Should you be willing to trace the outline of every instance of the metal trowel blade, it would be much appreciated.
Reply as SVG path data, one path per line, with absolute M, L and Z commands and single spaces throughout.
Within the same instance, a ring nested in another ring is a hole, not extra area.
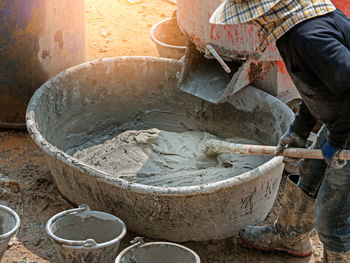
M 184 91 L 209 102 L 217 104 L 223 102 L 227 99 L 227 87 L 235 73 L 241 66 L 242 62 L 226 62 L 231 69 L 231 73 L 229 74 L 225 72 L 220 64 L 215 59 L 208 59 L 196 49 L 194 45 L 191 43 L 187 45 L 184 61 L 184 65 L 181 72 L 179 82 L 179 88 Z

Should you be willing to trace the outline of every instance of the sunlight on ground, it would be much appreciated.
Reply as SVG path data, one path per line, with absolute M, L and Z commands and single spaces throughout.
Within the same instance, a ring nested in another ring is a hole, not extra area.
M 166 18 L 171 17 L 173 12 L 177 7 L 165 1 L 159 0 L 145 0 L 132 4 L 127 0 L 85 0 L 86 14 L 86 28 L 87 50 L 87 60 L 98 58 L 129 55 L 154 56 L 158 56 L 155 44 L 152 41 L 149 36 L 149 31 L 154 24 Z

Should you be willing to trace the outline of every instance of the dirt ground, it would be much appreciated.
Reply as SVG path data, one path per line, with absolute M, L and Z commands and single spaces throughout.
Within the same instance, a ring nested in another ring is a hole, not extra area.
M 38 263 L 55 262 L 55 255 L 52 242 L 46 237 L 44 228 L 48 219 L 55 214 L 63 210 L 73 208 L 70 204 L 61 197 L 53 182 L 47 165 L 42 153 L 32 141 L 27 133 L 23 131 L 0 130 L 0 202 L 13 208 L 19 215 L 22 221 L 18 237 L 11 240 L 7 251 L 0 263 Z M 153 24 L 165 18 L 170 17 L 175 9 L 173 5 L 161 0 L 142 0 L 133 4 L 126 0 L 106 0 L 100 1 L 86 0 L 87 50 L 87 59 L 126 55 L 137 55 L 158 56 L 154 43 L 149 39 L 149 30 Z M 261 252 L 246 247 L 235 237 L 225 240 L 205 242 L 188 242 L 184 244 L 198 253 L 203 263 L 259 262 L 264 263 L 290 262 L 311 263 L 322 262 L 322 246 L 314 232 L 312 236 L 315 250 L 311 257 L 303 258 L 295 258 L 279 253 Z M 284 176 L 281 184 L 280 191 L 274 207 L 265 222 L 271 222 L 277 217 L 282 190 L 285 183 L 286 177 Z M 120 250 L 125 248 L 136 235 L 129 232 L 120 246 Z M 145 237 L 146 242 L 152 240 Z

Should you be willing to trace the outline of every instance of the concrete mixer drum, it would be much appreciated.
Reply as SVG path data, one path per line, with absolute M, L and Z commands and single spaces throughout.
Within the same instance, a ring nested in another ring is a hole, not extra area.
M 298 107 L 299 95 L 285 68 L 284 64 L 275 45 L 270 45 L 258 61 L 251 58 L 259 46 L 257 32 L 257 28 L 251 24 L 230 25 L 222 26 L 209 24 L 209 19 L 211 15 L 220 4 L 221 0 L 177 0 L 177 18 L 179 26 L 182 31 L 195 46 L 195 49 L 186 53 L 184 70 L 180 76 L 180 88 L 185 91 L 209 101 L 213 103 L 221 103 L 226 101 L 228 97 L 247 85 L 252 84 L 256 87 L 267 92 L 280 99 L 288 105 L 293 105 L 293 107 Z M 216 62 L 212 60 L 196 62 L 193 61 L 193 57 L 198 58 L 197 54 L 193 56 L 191 52 L 199 52 L 209 58 L 213 58 L 212 53 L 208 48 L 208 46 L 213 48 L 227 64 L 234 64 L 233 68 L 236 72 L 230 72 L 231 76 L 222 70 L 216 70 L 217 78 L 226 80 L 221 85 L 219 90 L 216 86 L 214 91 L 211 91 L 216 95 L 209 98 L 209 94 L 213 81 L 208 81 L 206 86 L 193 77 L 193 74 L 187 74 L 199 70 L 194 65 L 200 65 L 204 68 L 203 64 L 208 62 L 208 68 L 212 67 Z M 229 76 L 231 81 L 226 81 Z M 236 67 L 237 63 L 241 65 Z

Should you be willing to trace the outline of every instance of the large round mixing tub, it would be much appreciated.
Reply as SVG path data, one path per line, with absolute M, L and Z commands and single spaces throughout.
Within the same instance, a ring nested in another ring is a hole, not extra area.
M 55 181 L 62 195 L 75 204 L 86 203 L 93 209 L 114 213 L 124 221 L 129 229 L 143 235 L 175 241 L 222 239 L 234 235 L 243 225 L 256 223 L 264 219 L 270 210 L 275 199 L 283 169 L 282 158 L 277 156 L 254 170 L 223 181 L 186 187 L 155 187 L 132 183 L 111 176 L 72 157 L 73 153 L 79 148 L 84 148 L 101 143 L 128 129 L 141 129 L 156 128 L 168 131 L 182 132 L 190 129 L 209 132 L 221 138 L 232 137 L 243 132 L 247 138 L 257 138 L 265 144 L 275 144 L 292 119 L 294 114 L 279 100 L 253 87 L 248 87 L 235 94 L 228 103 L 217 105 L 211 104 L 181 91 L 177 87 L 176 73 L 181 69 L 181 62 L 164 58 L 138 57 L 119 57 L 86 63 L 64 71 L 44 84 L 33 96 L 27 110 L 27 127 L 33 139 L 43 150 Z

